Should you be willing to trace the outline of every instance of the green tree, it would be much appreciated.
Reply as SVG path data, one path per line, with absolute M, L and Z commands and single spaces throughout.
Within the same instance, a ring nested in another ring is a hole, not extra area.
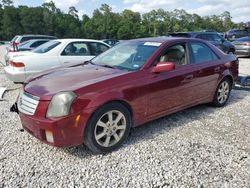
M 3 6 L 6 7 L 13 6 L 14 4 L 12 0 L 3 0 L 1 1 Z

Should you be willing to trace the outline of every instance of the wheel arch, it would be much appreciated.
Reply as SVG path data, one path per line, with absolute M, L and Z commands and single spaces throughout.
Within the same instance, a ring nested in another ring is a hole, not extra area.
M 97 110 L 104 106 L 108 104 L 114 103 L 118 103 L 123 105 L 129 112 L 131 116 L 131 123 L 133 128 L 134 120 L 134 115 L 133 110 L 131 106 L 127 101 L 120 99 L 111 99 L 113 100 L 109 100 L 104 103 L 102 103 L 95 107 L 93 111 L 90 114 L 87 120 L 86 119 L 86 123 L 82 133 L 82 134 L 84 138 L 86 128 L 89 123 L 89 122 L 94 115 Z

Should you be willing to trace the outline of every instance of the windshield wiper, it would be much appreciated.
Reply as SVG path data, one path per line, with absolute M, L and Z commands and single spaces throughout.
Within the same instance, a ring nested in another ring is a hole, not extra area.
M 108 68 L 110 68 L 114 69 L 115 67 L 110 65 L 104 64 L 105 65 L 100 65 L 100 66 Z

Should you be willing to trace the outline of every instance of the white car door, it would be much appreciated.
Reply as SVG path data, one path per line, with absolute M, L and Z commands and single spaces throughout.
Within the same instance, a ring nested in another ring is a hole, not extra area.
M 79 42 L 72 42 L 67 45 L 66 46 L 59 55 L 59 59 L 62 64 L 62 65 L 67 64 L 78 63 L 82 63 L 86 61 L 90 60 L 94 57 L 95 57 L 91 52 L 87 43 L 88 42 L 77 41 Z

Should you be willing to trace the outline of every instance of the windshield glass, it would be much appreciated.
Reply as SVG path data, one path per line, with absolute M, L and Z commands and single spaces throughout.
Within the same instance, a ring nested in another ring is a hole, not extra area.
M 54 41 L 50 41 L 43 44 L 44 45 L 39 46 L 36 48 L 32 50 L 32 52 L 37 53 L 45 53 L 51 50 L 60 44 L 62 42 Z
M 131 71 L 140 69 L 147 61 L 154 52 L 158 49 L 161 44 L 162 43 L 156 42 L 151 42 L 135 41 L 131 42 L 132 41 L 128 42 L 121 43 L 117 45 L 105 52 L 95 58 L 91 61 L 94 65 L 95 64 L 102 66 L 114 67 L 120 69 Z

